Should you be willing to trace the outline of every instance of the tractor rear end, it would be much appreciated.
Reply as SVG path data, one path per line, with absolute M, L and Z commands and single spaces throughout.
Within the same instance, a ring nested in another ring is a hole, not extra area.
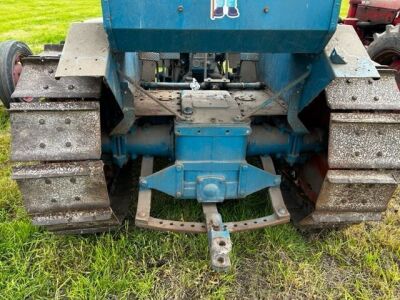
M 108 231 L 119 227 L 127 216 L 135 196 L 133 190 L 138 186 L 136 225 L 143 228 L 179 232 L 208 233 L 211 263 L 215 270 L 225 270 L 230 267 L 231 233 L 278 225 L 291 221 L 302 228 L 324 228 L 380 220 L 397 186 L 400 166 L 400 94 L 392 71 L 374 65 L 352 26 L 337 25 L 340 0 L 279 1 L 266 6 L 258 1 L 212 1 L 203 5 L 189 0 L 157 2 L 157 8 L 149 1 L 103 1 L 103 22 L 92 21 L 72 24 L 64 46 L 46 46 L 43 53 L 22 58 L 22 71 L 11 97 L 12 159 L 23 163 L 14 168 L 13 177 L 17 181 L 34 224 L 58 233 L 87 233 Z M 150 213 L 154 190 L 185 202 L 196 201 L 202 205 L 204 222 L 160 219 Z M 265 199 L 272 207 L 271 214 L 260 218 L 225 222 L 218 208 L 221 203 L 243 199 L 258 191 L 265 191 Z M 159 169 L 153 158 L 169 158 L 169 166 Z

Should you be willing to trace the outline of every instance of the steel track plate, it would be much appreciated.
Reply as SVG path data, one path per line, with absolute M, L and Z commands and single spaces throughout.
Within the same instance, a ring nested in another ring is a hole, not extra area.
M 328 158 L 330 168 L 345 169 L 389 169 L 400 168 L 400 115 L 396 114 L 349 113 L 333 113 L 331 119 Z
M 99 159 L 101 154 L 100 108 L 98 102 L 52 102 L 38 103 L 12 103 L 10 111 L 12 138 L 12 147 L 11 156 L 13 161 L 53 161 L 76 160 Z
M 388 203 L 397 187 L 397 182 L 393 171 L 366 171 L 344 170 L 330 170 L 327 174 L 317 201 L 315 210 L 312 215 L 312 219 L 318 223 L 333 223 L 337 224 L 344 223 L 354 223 L 366 221 L 375 221 L 380 220 L 382 212 L 386 211 Z
M 336 78 L 326 89 L 327 102 L 330 108 L 335 110 L 340 109 L 371 110 L 400 110 L 400 92 L 397 85 L 395 77 L 395 72 L 386 71 L 384 72 L 381 71 L 381 78 L 375 80 L 371 78 Z
M 15 98 L 27 98 L 70 99 L 93 98 L 100 98 L 101 92 L 102 82 L 100 78 L 82 77 L 67 77 L 56 80 L 55 74 L 59 61 L 59 57 L 41 57 L 30 57 L 23 59 L 24 67 L 22 73 L 12 97 Z
M 13 168 L 13 179 L 17 181 L 24 198 L 25 206 L 29 214 L 34 214 L 69 212 L 79 210 L 89 211 L 99 209 L 108 209 L 110 205 L 107 188 L 104 177 L 102 161 L 86 161 L 82 162 L 58 163 L 47 163 L 29 166 L 24 166 Z

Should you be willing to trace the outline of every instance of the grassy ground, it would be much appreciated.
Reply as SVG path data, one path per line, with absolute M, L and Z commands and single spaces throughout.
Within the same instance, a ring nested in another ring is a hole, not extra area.
M 22 207 L 21 197 L 14 182 L 10 180 L 9 144 L 10 140 L 8 117 L 4 109 L 0 112 L 0 299 L 70 298 L 75 299 L 120 299 L 124 298 L 181 299 L 211 298 L 216 299 L 252 299 L 256 298 L 283 299 L 313 298 L 318 299 L 400 299 L 400 224 L 399 201 L 394 199 L 383 222 L 358 225 L 341 231 L 322 232 L 318 234 L 302 234 L 290 225 L 286 225 L 234 236 L 233 267 L 228 274 L 219 274 L 209 271 L 206 236 L 196 236 L 146 231 L 127 226 L 116 233 L 82 237 L 70 236 L 56 236 L 31 226 Z M 62 1 L 28 0 L 1 0 L 0 5 L 0 40 L 12 38 L 26 41 L 37 52 L 43 43 L 63 40 L 69 22 L 99 15 L 98 0 Z M 240 203 L 231 207 L 240 218 L 255 210 L 266 209 L 261 196 L 254 196 L 249 202 L 253 204 L 249 211 L 243 210 Z M 180 219 L 179 203 L 169 203 L 167 207 L 172 208 L 171 214 Z M 186 213 L 192 214 L 191 207 L 185 209 Z M 229 219 L 234 216 L 233 212 L 226 214 Z

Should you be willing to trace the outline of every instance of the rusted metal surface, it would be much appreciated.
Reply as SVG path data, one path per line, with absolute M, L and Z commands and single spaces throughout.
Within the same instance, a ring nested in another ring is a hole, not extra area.
M 56 81 L 55 74 L 59 61 L 59 57 L 42 57 L 38 56 L 36 57 L 30 57 L 23 60 L 24 67 L 22 73 L 12 97 L 15 98 L 47 98 L 52 99 L 56 98 L 65 99 L 100 98 L 101 92 L 101 79 L 97 78 L 67 77 Z
M 328 105 L 332 109 L 336 109 L 379 110 L 400 110 L 400 93 L 394 76 L 395 72 L 386 71 L 381 73 L 381 78 L 375 80 L 371 78 L 339 78 L 335 80 L 327 87 L 326 92 Z
M 25 206 L 29 214 L 40 214 L 44 212 L 65 212 L 73 210 L 94 210 L 102 208 L 106 208 L 110 207 L 107 189 L 103 172 L 103 163 L 99 161 L 86 162 L 56 163 L 17 167 L 13 169 L 13 179 L 17 180 L 22 193 L 24 196 Z
M 392 113 L 391 114 L 355 113 L 333 113 L 331 117 L 328 159 L 330 168 L 357 169 L 367 169 L 388 168 L 386 169 L 400 168 L 400 141 L 398 138 L 400 135 L 400 115 Z
M 90 22 L 88 23 L 76 23 L 72 24 L 68 34 L 58 68 L 56 72 L 56 77 L 69 77 L 73 76 L 90 77 L 103 77 L 106 73 L 109 55 L 110 54 L 107 36 L 104 30 L 102 22 Z
M 17 167 L 13 169 L 13 179 L 16 180 L 22 193 L 26 209 L 31 216 L 33 225 L 46 227 L 46 229 L 57 232 L 61 231 L 90 232 L 97 231 L 105 227 L 110 228 L 119 225 L 119 221 L 114 214 L 110 206 L 107 188 L 103 171 L 103 163 L 100 161 L 85 161 L 79 162 L 44 164 Z
M 272 92 L 266 90 L 262 91 L 230 91 L 229 95 L 237 102 L 241 114 L 244 114 L 255 109 L 257 107 L 272 95 Z M 135 112 L 136 116 L 173 116 L 173 114 L 145 95 L 138 92 L 134 92 L 134 98 Z M 179 103 L 181 100 L 181 91 L 173 90 L 164 91 L 162 90 L 148 90 L 147 92 L 151 94 L 159 100 L 164 102 L 171 109 L 177 112 L 182 108 Z M 257 116 L 264 115 L 287 115 L 287 104 L 282 99 L 278 99 L 269 106 L 261 110 L 256 113 Z
M 329 170 L 321 189 L 316 205 L 315 210 L 309 219 L 303 222 L 315 225 L 319 223 L 322 227 L 324 223 L 339 224 L 357 223 L 365 221 L 377 221 L 381 219 L 381 215 L 387 208 L 388 203 L 397 187 L 397 182 L 394 171 L 381 171 L 339 170 Z
M 12 142 L 12 148 L 11 155 L 13 161 L 52 161 L 75 160 L 99 159 L 101 154 L 100 108 L 98 102 L 37 102 L 35 103 L 12 103 L 10 111 Z
M 229 255 L 232 249 L 232 244 L 230 236 L 229 231 L 223 224 L 222 217 L 218 211 L 216 203 L 203 203 L 203 210 L 204 216 L 206 220 L 209 244 L 209 248 L 211 260 L 211 264 L 212 268 L 216 271 L 227 271 L 231 266 L 231 261 Z
M 131 164 L 120 170 L 108 190 L 104 174 L 102 161 L 85 161 L 81 162 L 55 163 L 46 163 L 37 165 L 17 167 L 13 169 L 13 177 L 17 182 L 21 190 L 28 213 L 31 215 L 33 224 L 60 234 L 82 234 L 108 231 L 117 229 L 125 218 L 129 211 L 129 205 L 132 199 L 131 189 L 132 183 L 133 169 Z
M 138 203 L 135 224 L 139 227 L 164 231 L 168 231 L 182 233 L 207 233 L 207 226 L 206 222 L 184 222 L 180 221 L 155 218 L 150 215 L 151 207 L 151 199 L 152 193 L 150 189 L 145 189 L 141 188 L 138 197 Z M 260 218 L 248 220 L 224 223 L 229 232 L 239 232 L 258 229 L 288 223 L 290 220 L 290 215 L 283 201 L 282 195 L 279 188 L 269 188 L 269 194 L 274 212 L 272 215 Z M 142 162 L 141 177 L 145 177 L 153 173 L 153 157 L 144 157 Z M 263 164 L 267 171 L 271 172 L 274 171 L 271 158 L 262 158 Z

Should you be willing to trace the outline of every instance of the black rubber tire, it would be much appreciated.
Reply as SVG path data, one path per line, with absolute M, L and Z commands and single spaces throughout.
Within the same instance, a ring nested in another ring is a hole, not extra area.
M 25 57 L 33 54 L 27 45 L 21 42 L 15 41 L 7 41 L 0 43 L 0 99 L 5 107 L 9 108 L 12 101 L 11 96 L 15 89 L 15 87 L 12 74 L 15 60 L 17 56 Z
M 379 64 L 390 65 L 389 56 L 384 54 L 390 52 L 397 52 L 400 56 L 400 25 L 394 26 L 388 25 L 385 32 L 378 34 L 374 35 L 374 41 L 370 44 L 368 48 L 368 52 L 371 58 Z

